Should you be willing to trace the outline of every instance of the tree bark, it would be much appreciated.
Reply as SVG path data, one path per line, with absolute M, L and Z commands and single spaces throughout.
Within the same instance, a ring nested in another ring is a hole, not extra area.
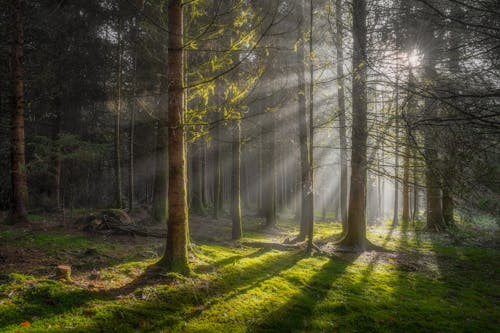
M 347 196 L 348 188 L 347 149 L 346 126 L 345 86 L 344 83 L 344 65 L 343 42 L 343 32 L 342 9 L 342 0 L 336 0 L 335 4 L 336 18 L 337 41 L 336 45 L 337 61 L 337 76 L 339 120 L 340 159 L 340 202 L 341 218 L 344 234 L 347 228 Z
M 395 115 L 395 161 L 394 174 L 395 172 L 394 181 L 394 202 L 393 219 L 392 226 L 397 226 L 399 223 L 399 161 L 399 86 L 398 88 L 399 82 L 398 64 L 399 58 L 396 61 L 396 82 Z
M 115 203 L 117 208 L 123 208 L 122 189 L 121 161 L 120 142 L 120 137 L 121 107 L 122 101 L 121 97 L 122 89 L 122 62 L 123 60 L 122 21 L 123 20 L 119 19 L 118 36 L 118 57 L 117 80 L 117 101 L 115 119 L 115 135 L 114 139 L 115 159 L 115 191 L 116 201 Z
M 402 219 L 404 223 L 408 222 L 410 219 L 410 192 L 409 181 L 410 157 L 409 140 L 406 140 L 406 144 L 405 149 L 403 167 L 403 206 Z
M 436 144 L 436 135 L 435 128 L 427 127 L 424 131 L 425 174 L 426 178 L 427 214 L 427 222 L 426 229 L 430 231 L 437 232 L 444 230 L 445 226 L 442 210 L 441 181 L 438 166 L 438 154 Z M 436 45 L 433 28 L 428 25 L 425 32 L 428 45 L 427 51 L 424 57 L 424 79 L 429 82 L 435 82 L 437 76 L 435 67 Z M 425 109 L 428 116 L 433 116 L 435 113 L 434 101 L 428 96 L 425 100 Z
M 186 178 L 186 168 L 184 134 L 184 126 L 183 122 L 185 102 L 184 87 L 183 17 L 181 0 L 171 0 L 168 4 L 168 61 L 169 73 L 168 96 L 168 143 L 169 171 L 167 236 L 165 253 L 161 261 L 162 266 L 169 270 L 186 274 L 190 272 L 188 261 L 187 247 L 188 243 L 188 212 Z
M 367 93 L 366 88 L 367 70 L 366 47 L 367 36 L 366 19 L 366 0 L 353 0 L 353 67 L 356 71 L 353 73 L 352 92 L 353 120 L 352 127 L 352 146 L 351 169 L 351 180 L 348 213 L 347 231 L 340 242 L 340 245 L 359 250 L 364 250 L 368 243 L 366 237 L 366 192 L 367 170 L 367 139 L 368 135 L 367 124 Z
M 417 154 L 415 150 L 413 153 L 413 204 L 412 221 L 416 221 L 418 218 L 419 204 L 418 195 L 419 197 L 418 184 L 418 173 Z
M 26 171 L 25 148 L 24 113 L 24 75 L 23 58 L 24 36 L 22 18 L 22 0 L 14 0 L 13 17 L 13 29 L 14 35 L 11 52 L 11 56 L 13 96 L 13 101 L 11 119 L 11 189 L 12 193 L 11 198 L 11 208 L 8 219 L 8 223 L 28 222 L 26 205 L 28 198 L 28 192 Z
M 309 227 L 311 218 L 309 209 L 312 194 L 310 185 L 311 179 L 309 164 L 308 130 L 307 123 L 306 87 L 305 76 L 305 48 L 303 36 L 303 20 L 304 16 L 303 0 L 299 0 L 298 12 L 302 14 L 299 19 L 298 36 L 297 61 L 298 93 L 298 111 L 299 135 L 301 174 L 301 209 L 300 232 L 296 241 L 304 241 L 309 232 Z
M 235 118 L 232 125 L 232 138 L 231 142 L 232 158 L 231 185 L 231 209 L 232 231 L 232 240 L 239 240 L 242 236 L 241 206 L 240 182 L 241 164 L 241 135 L 240 120 Z
M 135 164 L 134 156 L 135 132 L 135 123 L 136 101 L 137 77 L 137 56 L 134 50 L 134 59 L 133 78 L 132 101 L 130 121 L 129 151 L 129 188 L 128 199 L 129 203 L 128 207 L 131 212 L 134 208 L 135 182 Z M 134 35 L 134 42 L 136 37 Z
M 213 215 L 215 219 L 219 219 L 222 211 L 223 206 L 222 185 L 222 170 L 221 151 L 220 153 L 221 147 L 220 136 L 221 132 L 220 127 L 220 123 L 218 123 L 213 131 L 215 132 L 214 139 L 213 153 L 214 155 L 214 178 L 213 176 L 214 184 L 214 204 Z
M 314 69 L 313 46 L 313 41 L 314 11 L 313 0 L 310 0 L 309 6 L 310 11 L 309 20 L 310 18 L 309 37 L 309 80 L 310 78 L 309 87 L 309 166 L 308 164 L 309 172 L 309 178 L 310 196 L 308 208 L 309 212 L 308 241 L 307 244 L 307 252 L 311 253 L 313 245 L 314 227 L 314 193 L 315 195 L 314 186 Z

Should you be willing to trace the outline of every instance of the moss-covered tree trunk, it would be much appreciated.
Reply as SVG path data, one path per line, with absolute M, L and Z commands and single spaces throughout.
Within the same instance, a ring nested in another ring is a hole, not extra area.
M 24 36 L 22 18 L 22 0 L 15 0 L 13 3 L 13 40 L 11 52 L 11 60 L 13 95 L 13 101 L 11 117 L 11 198 L 12 202 L 8 219 L 8 223 L 28 222 L 26 205 L 28 198 L 28 192 L 26 170 L 25 147 L 24 114 L 24 77 L 23 58 Z
M 165 253 L 160 263 L 168 270 L 187 274 L 189 269 L 187 249 L 188 241 L 188 212 L 186 178 L 186 168 L 183 119 L 184 115 L 184 73 L 183 62 L 184 58 L 183 45 L 183 13 L 181 0 L 171 0 L 168 4 L 168 62 L 169 72 L 168 95 L 168 140 L 169 176 L 168 199 L 168 227 Z
M 367 171 L 367 139 L 368 135 L 367 124 L 367 95 L 366 86 L 367 70 L 366 47 L 367 34 L 366 25 L 366 0 L 353 0 L 353 67 L 356 71 L 353 73 L 352 92 L 352 105 L 353 109 L 352 132 L 352 143 L 351 176 L 348 215 L 347 231 L 340 242 L 340 245 L 358 250 L 364 250 L 368 243 L 366 237 L 366 193 Z

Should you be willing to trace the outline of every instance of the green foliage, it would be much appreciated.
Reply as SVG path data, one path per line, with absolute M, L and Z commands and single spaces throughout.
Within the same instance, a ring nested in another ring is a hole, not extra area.
M 109 144 L 94 143 L 83 139 L 77 135 L 67 134 L 60 135 L 58 139 L 51 139 L 45 136 L 38 136 L 32 137 L 28 143 L 28 148 L 32 153 L 32 159 L 27 163 L 27 168 L 30 175 L 39 174 L 45 174 L 50 173 L 51 163 L 55 157 L 59 157 L 62 162 L 69 161 L 77 163 L 82 163 L 91 162 L 103 157 L 109 149 Z

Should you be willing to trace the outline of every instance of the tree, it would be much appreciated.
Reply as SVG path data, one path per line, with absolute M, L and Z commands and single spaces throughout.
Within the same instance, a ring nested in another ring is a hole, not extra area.
M 231 149 L 232 162 L 231 165 L 231 202 L 230 209 L 232 225 L 232 240 L 239 240 L 242 236 L 241 204 L 240 184 L 241 166 L 241 126 L 239 117 L 239 113 L 236 119 L 232 119 L 231 130 L 232 130 Z
M 347 150 L 346 127 L 345 85 L 344 84 L 344 52 L 343 37 L 342 0 L 336 0 L 335 4 L 336 22 L 336 35 L 337 73 L 338 105 L 339 129 L 340 151 L 340 201 L 341 219 L 344 233 L 347 228 L 347 191 L 348 187 L 347 166 Z
M 366 194 L 367 172 L 367 139 L 368 135 L 367 124 L 367 93 L 366 89 L 367 73 L 367 52 L 366 4 L 366 0 L 353 0 L 353 68 L 354 70 L 352 82 L 352 105 L 353 109 L 352 132 L 351 178 L 347 225 L 347 229 L 343 237 L 340 242 L 340 245 L 352 248 L 358 250 L 364 250 L 368 244 L 366 237 Z
M 23 58 L 24 36 L 22 10 L 23 0 L 15 0 L 13 3 L 13 39 L 11 51 L 13 98 L 11 118 L 11 171 L 12 201 L 11 209 L 8 219 L 9 223 L 28 222 L 26 205 L 28 198 L 28 190 L 26 172 L 25 141 L 24 120 L 24 78 Z
M 301 209 L 300 232 L 296 240 L 303 241 L 309 233 L 309 228 L 310 222 L 313 218 L 313 212 L 309 210 L 312 208 L 311 202 L 313 194 L 312 189 L 310 169 L 310 157 L 308 141 L 307 111 L 306 98 L 305 63 L 305 42 L 303 37 L 304 31 L 304 9 L 303 0 L 299 0 L 297 8 L 298 18 L 297 58 L 298 100 L 299 143 L 300 147 L 301 201 Z
M 189 268 L 187 251 L 188 239 L 188 216 L 186 174 L 186 167 L 183 118 L 185 105 L 184 96 L 184 82 L 183 17 L 182 0 L 171 0 L 168 4 L 168 43 L 169 47 L 168 58 L 169 77 L 168 86 L 168 153 L 169 176 L 168 199 L 168 228 L 165 253 L 160 263 L 167 270 L 188 274 Z

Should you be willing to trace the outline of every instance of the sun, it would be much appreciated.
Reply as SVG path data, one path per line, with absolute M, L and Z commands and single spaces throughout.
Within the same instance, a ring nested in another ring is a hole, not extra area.
M 410 52 L 407 57 L 408 63 L 408 65 L 412 68 L 417 67 L 421 64 L 422 56 L 418 50 L 414 50 Z

